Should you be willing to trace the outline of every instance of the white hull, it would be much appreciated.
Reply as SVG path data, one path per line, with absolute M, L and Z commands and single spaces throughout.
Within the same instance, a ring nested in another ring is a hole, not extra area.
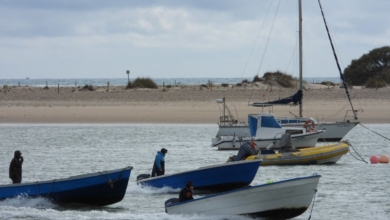
M 314 175 L 316 176 L 298 178 L 250 187 L 243 188 L 231 191 L 184 202 L 166 206 L 166 212 L 170 214 L 189 214 L 194 213 L 214 215 L 249 215 L 259 217 L 284 219 L 298 216 L 305 212 L 311 203 L 319 182 L 320 175 Z
M 212 138 L 212 147 L 218 147 L 218 150 L 238 150 L 243 143 L 246 142 L 250 143 L 251 139 L 250 137 L 243 137 L 245 138 L 230 136 L 225 137 L 217 138 Z M 317 143 L 318 140 L 324 132 L 322 131 L 316 131 L 318 132 L 307 133 L 309 134 L 293 135 L 291 136 L 293 144 L 295 148 L 303 148 L 314 147 Z M 258 148 L 264 149 L 272 143 L 274 143 L 272 148 L 274 149 L 279 148 L 280 137 L 277 139 L 255 139 L 255 142 Z
M 319 141 L 339 141 L 351 130 L 359 123 L 357 122 L 321 122 L 315 125 L 315 130 L 326 130 L 326 132 L 322 133 L 318 140 Z M 249 128 L 248 124 L 244 123 L 240 123 L 240 124 L 229 126 L 224 125 L 220 125 L 216 137 L 229 136 L 246 137 L 250 136 Z M 286 128 L 289 127 L 296 127 L 303 128 L 303 123 L 299 124 L 295 124 L 285 125 L 281 125 Z
M 317 163 L 318 164 L 333 164 L 338 162 L 336 161 L 339 161 L 343 155 L 339 155 L 334 157 L 333 157 L 322 160 L 318 160 Z

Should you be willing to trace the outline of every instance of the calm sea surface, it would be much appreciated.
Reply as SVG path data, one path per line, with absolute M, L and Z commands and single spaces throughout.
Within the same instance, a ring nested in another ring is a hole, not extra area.
M 0 184 L 7 184 L 11 182 L 8 176 L 8 167 L 15 150 L 21 150 L 25 160 L 23 166 L 23 182 L 30 182 L 63 178 L 74 175 L 134 166 L 124 200 L 118 203 L 105 207 L 60 207 L 44 199 L 17 198 L 0 201 L 0 219 L 139 219 L 143 220 L 160 219 L 174 220 L 179 219 L 251 219 L 243 216 L 171 215 L 165 214 L 163 206 L 165 200 L 178 196 L 178 190 L 166 189 L 144 189 L 136 185 L 136 175 L 150 172 L 156 152 L 163 147 L 169 150 L 166 159 L 167 174 L 225 162 L 234 152 L 219 152 L 210 146 L 212 136 L 217 132 L 217 125 L 122 125 L 110 124 L 96 125 L 74 124 L 0 124 L 0 166 Z M 317 173 L 322 175 L 315 200 L 311 219 L 390 219 L 390 164 L 369 164 L 356 160 L 349 152 L 335 165 L 289 166 L 278 166 L 260 167 L 252 185 L 265 183 L 269 180 L 280 180 Z M 344 138 L 349 140 L 356 151 L 367 161 L 373 155 L 390 154 L 389 141 L 358 125 Z M 368 127 L 390 138 L 390 125 L 365 125 Z M 309 219 L 311 206 L 305 213 L 296 219 Z

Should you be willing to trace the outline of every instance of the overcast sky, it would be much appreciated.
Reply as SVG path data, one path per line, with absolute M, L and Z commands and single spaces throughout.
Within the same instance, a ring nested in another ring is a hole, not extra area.
M 298 47 L 298 0 L 168 0 L 144 1 L 68 0 L 0 0 L 0 79 L 37 78 L 127 78 L 126 70 L 131 70 L 130 78 L 140 77 L 163 78 L 229 78 L 261 76 L 267 71 L 282 71 L 298 77 L 297 55 Z M 390 0 L 321 0 L 322 5 L 338 54 L 342 70 L 354 60 L 375 48 L 390 45 Z M 337 77 L 338 73 L 317 0 L 303 0 L 303 25 L 304 77 Z

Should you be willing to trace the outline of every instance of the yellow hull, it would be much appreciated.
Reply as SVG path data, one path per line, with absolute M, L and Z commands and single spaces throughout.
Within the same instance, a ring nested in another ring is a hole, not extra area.
M 349 142 L 340 142 L 340 143 L 328 145 L 314 147 L 310 148 L 300 149 L 300 152 L 292 152 L 271 154 L 259 155 L 250 156 L 245 159 L 250 160 L 261 159 L 262 161 L 261 166 L 268 165 L 300 165 L 323 164 L 333 164 L 337 162 L 341 157 L 349 151 Z

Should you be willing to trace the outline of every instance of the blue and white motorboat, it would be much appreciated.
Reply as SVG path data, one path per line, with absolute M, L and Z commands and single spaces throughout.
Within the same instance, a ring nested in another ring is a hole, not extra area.
M 124 198 L 132 168 L 133 167 L 124 167 L 126 168 L 80 175 L 62 179 L 55 179 L 47 181 L 42 181 L 26 183 L 14 184 L 0 185 L 0 200 L 3 200 L 20 196 L 25 196 L 30 198 L 43 197 L 49 199 L 55 203 L 62 204 L 74 203 L 99 206 L 104 206 L 119 202 Z
M 184 187 L 188 181 L 192 181 L 195 190 L 220 191 L 219 192 L 243 187 L 248 185 L 253 181 L 262 160 L 256 160 L 254 161 L 240 161 L 236 163 L 226 163 L 198 168 L 198 169 L 181 172 L 173 174 L 152 177 L 148 174 L 142 174 L 137 177 L 137 184 L 144 186 L 148 186 L 157 188 L 168 187 L 175 189 Z
M 249 126 L 249 130 L 250 134 L 244 137 L 242 137 L 235 135 L 225 136 L 212 139 L 212 147 L 218 147 L 218 150 L 238 150 L 243 143 L 250 143 L 253 139 L 258 148 L 264 149 L 271 144 L 273 144 L 273 148 L 279 148 L 280 140 L 283 134 L 287 133 L 291 133 L 292 142 L 296 148 L 303 148 L 314 147 L 324 131 L 322 130 L 308 130 L 304 128 L 285 128 L 280 125 L 275 118 L 274 114 L 268 113 L 263 113 L 259 114 L 254 114 L 248 115 Z

